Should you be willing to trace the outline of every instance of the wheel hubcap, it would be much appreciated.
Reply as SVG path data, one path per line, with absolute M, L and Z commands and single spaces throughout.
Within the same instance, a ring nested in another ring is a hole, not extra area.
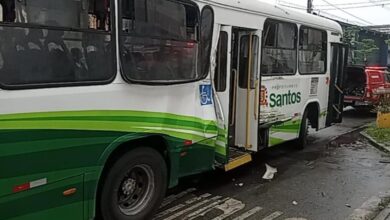
M 133 167 L 124 175 L 119 187 L 118 191 L 117 200 L 118 207 L 123 214 L 128 215 L 134 215 L 142 211 L 148 204 L 152 197 L 154 189 L 154 174 L 152 168 L 148 165 L 138 165 Z
M 122 191 L 124 195 L 129 196 L 131 194 L 133 194 L 136 189 L 136 180 L 135 180 L 131 178 L 128 179 L 124 182 L 122 187 Z

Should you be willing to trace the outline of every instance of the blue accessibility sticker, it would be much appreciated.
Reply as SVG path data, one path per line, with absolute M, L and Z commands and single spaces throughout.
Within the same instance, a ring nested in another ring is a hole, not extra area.
M 200 92 L 201 104 L 202 106 L 207 105 L 212 105 L 213 103 L 213 98 L 212 85 L 200 85 Z

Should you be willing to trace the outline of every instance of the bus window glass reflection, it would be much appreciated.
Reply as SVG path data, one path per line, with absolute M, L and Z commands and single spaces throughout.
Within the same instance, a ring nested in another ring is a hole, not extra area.
M 197 65 L 197 56 L 203 52 L 198 52 L 201 39 L 198 37 L 200 23 L 199 10 L 196 5 L 177 1 L 171 1 L 155 0 L 157 1 L 143 0 L 138 1 L 131 0 L 127 1 L 122 1 L 122 18 L 121 53 L 122 73 L 125 79 L 132 81 L 154 83 L 165 82 L 179 82 L 196 80 L 201 76 L 200 69 Z M 205 37 L 205 44 L 200 44 L 210 51 L 211 45 L 211 34 L 206 32 L 211 30 L 206 28 Z M 213 19 L 208 19 L 207 22 L 212 23 Z M 202 61 L 206 59 L 201 55 Z M 212 14 L 207 14 L 209 18 Z M 212 27 L 211 25 L 205 27 Z
M 110 17 L 109 1 L 105 0 L 60 1 L 36 0 L 27 1 L 23 0 L 17 1 L 0 1 L 5 8 L 3 15 L 4 22 L 0 24 L 0 41 L 3 42 L 0 47 L 1 56 L 3 61 L 0 67 L 0 84 L 6 87 L 28 88 L 33 87 L 43 87 L 62 84 L 95 83 L 107 81 L 113 77 L 112 62 L 111 36 L 109 23 Z M 24 61 L 24 65 L 19 65 L 20 60 Z
M 305 27 L 301 27 L 300 33 L 299 63 L 299 70 L 301 74 L 324 74 L 326 71 L 326 66 L 327 44 L 327 39 L 326 32 L 319 30 Z
M 297 28 L 295 24 L 273 20 L 267 20 L 264 27 L 263 34 L 263 51 L 262 60 L 261 71 L 263 75 L 292 75 L 296 73 L 297 59 L 296 52 L 297 54 L 296 46 L 297 32 Z

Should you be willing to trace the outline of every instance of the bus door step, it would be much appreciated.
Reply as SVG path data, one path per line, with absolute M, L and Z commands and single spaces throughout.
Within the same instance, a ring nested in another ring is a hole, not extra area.
M 230 148 L 230 153 L 229 151 L 230 156 L 229 163 L 225 164 L 224 169 L 226 170 L 224 171 L 229 171 L 241 166 L 248 163 L 252 161 L 252 155 L 248 153 L 244 152 L 234 148 Z

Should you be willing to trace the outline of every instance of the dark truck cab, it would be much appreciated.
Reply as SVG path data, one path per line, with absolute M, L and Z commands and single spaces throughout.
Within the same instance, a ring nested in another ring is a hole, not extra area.
M 359 66 L 348 66 L 347 69 L 344 80 L 344 106 L 352 106 L 356 108 L 371 108 L 378 104 L 380 100 L 380 96 L 378 94 L 379 91 L 383 92 L 388 93 L 390 92 L 390 73 L 388 67 L 375 67 Z

